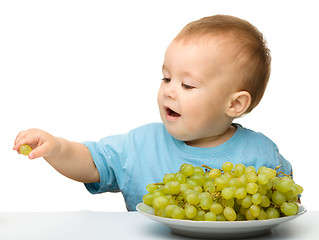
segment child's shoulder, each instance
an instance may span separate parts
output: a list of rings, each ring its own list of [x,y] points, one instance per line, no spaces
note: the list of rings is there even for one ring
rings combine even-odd
[[[268,137],[264,134],[260,132],[255,131],[244,127],[238,124],[237,123],[237,127],[240,129],[241,129],[243,139],[249,143],[255,146],[269,147],[273,148],[277,148],[276,144]]]

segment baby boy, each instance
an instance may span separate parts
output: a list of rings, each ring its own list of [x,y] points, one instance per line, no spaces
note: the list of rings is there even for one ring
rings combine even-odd
[[[21,144],[29,144],[33,150],[29,155],[30,159],[42,157],[58,171],[69,178],[85,183],[86,188],[92,193],[115,192],[119,191],[123,194],[128,211],[134,211],[137,203],[141,202],[148,183],[160,182],[165,173],[176,172],[183,163],[189,163],[196,166],[203,164],[215,168],[220,168],[224,162],[241,163],[253,166],[257,169],[261,166],[273,168],[280,166],[279,170],[287,174],[292,173],[291,164],[281,156],[276,145],[264,135],[245,128],[232,122],[248,112],[258,105],[263,95],[269,79],[271,57],[262,35],[255,27],[246,21],[235,17],[223,15],[215,15],[192,22],[185,26],[170,44],[166,51],[162,68],[163,80],[158,93],[158,103],[160,115],[163,123],[153,123],[133,129],[129,133],[105,137],[97,142],[73,142],[57,137],[38,129],[32,129],[18,133],[13,149],[18,151]]]

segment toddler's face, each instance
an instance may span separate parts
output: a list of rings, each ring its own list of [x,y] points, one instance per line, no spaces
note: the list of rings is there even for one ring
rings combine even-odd
[[[191,143],[191,141],[205,139],[223,134],[227,128],[231,123],[231,119],[226,115],[225,110],[229,102],[230,95],[234,92],[231,81],[234,72],[231,57],[225,53],[225,48],[221,46],[219,39],[209,39],[209,41],[191,41],[185,42],[180,40],[174,41],[168,46],[164,59],[163,70],[163,80],[158,93],[158,102],[161,118],[169,133],[177,139]]]

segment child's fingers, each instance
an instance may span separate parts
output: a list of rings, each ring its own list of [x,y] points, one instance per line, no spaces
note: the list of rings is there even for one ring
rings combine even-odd
[[[41,157],[43,157],[46,153],[47,150],[46,149],[45,145],[42,145],[34,149],[30,152],[28,156],[30,160],[31,159],[35,159]]]
[[[39,142],[39,136],[35,130],[31,129],[32,130],[23,131],[18,134],[15,140],[14,144],[13,149],[19,151],[20,146],[24,144],[28,144],[29,145],[33,148],[37,147],[37,146]]]

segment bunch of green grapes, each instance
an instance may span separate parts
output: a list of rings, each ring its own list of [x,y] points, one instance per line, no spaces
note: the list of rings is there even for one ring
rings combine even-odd
[[[277,171],[279,167],[273,169],[262,166],[256,171],[253,166],[246,166],[242,164],[236,164],[234,167],[231,162],[227,162],[222,165],[222,169],[213,169],[204,165],[205,170],[201,167],[195,167],[190,164],[183,164],[177,173],[173,173],[165,174],[161,183],[151,183],[146,186],[148,193],[143,196],[143,202],[148,205],[154,208],[154,213],[158,216],[176,219],[182,219],[198,221],[226,221],[261,220],[270,219],[297,214],[299,209],[298,203],[298,195],[303,192],[303,188],[294,182],[291,177]]]

